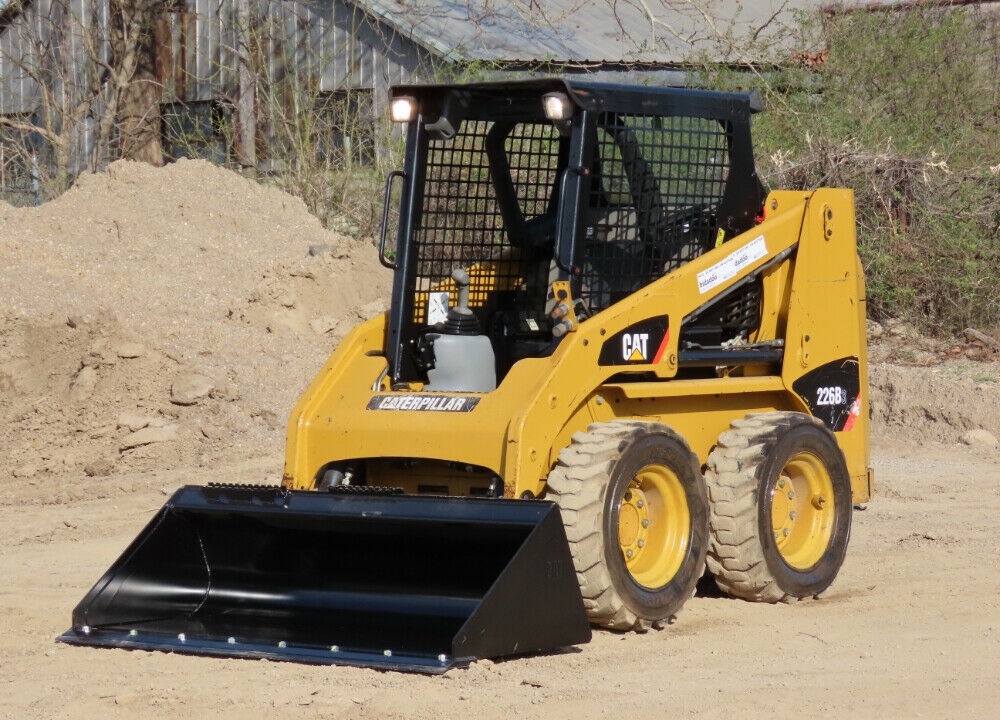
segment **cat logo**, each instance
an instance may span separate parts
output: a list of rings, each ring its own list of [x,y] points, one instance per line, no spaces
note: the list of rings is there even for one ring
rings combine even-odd
[[[667,315],[661,315],[636,322],[618,331],[606,339],[602,344],[597,364],[603,366],[640,365],[658,364],[663,360],[669,346],[669,319]]]
[[[622,336],[622,359],[628,362],[640,362],[645,361],[648,356],[647,348],[649,337],[649,333],[627,333]]]

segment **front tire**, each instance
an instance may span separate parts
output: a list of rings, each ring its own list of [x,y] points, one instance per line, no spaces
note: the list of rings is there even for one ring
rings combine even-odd
[[[572,444],[560,453],[559,461],[548,477],[548,496],[559,504],[584,601],[592,624],[622,630],[645,630],[674,616],[693,592],[703,570],[708,544],[708,499],[696,456],[678,434],[664,424],[635,421],[617,421],[591,424],[587,432],[574,435]]]
[[[711,539],[707,562],[720,588],[731,595],[755,601],[778,602],[818,595],[832,584],[845,558],[850,533],[852,502],[850,479],[843,454],[833,434],[817,419],[799,412],[774,412],[748,415],[720,437],[717,446],[709,456],[705,478],[711,500]]]

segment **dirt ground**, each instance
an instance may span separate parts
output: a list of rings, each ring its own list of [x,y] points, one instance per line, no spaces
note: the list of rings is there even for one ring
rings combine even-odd
[[[642,635],[596,631],[591,643],[559,653],[471,665],[436,678],[359,669],[73,647],[54,643],[82,596],[177,487],[191,482],[276,482],[280,475],[285,416],[340,337],[358,320],[381,311],[390,283],[370,244],[327,232],[292,198],[201,162],[181,162],[160,170],[122,162],[39,209],[0,208],[0,505],[0,718],[234,718],[257,717],[368,718],[771,717],[783,710],[808,717],[993,717],[1000,706],[1000,453],[1000,363],[987,341],[926,341],[898,324],[872,327],[872,392],[876,497],[856,514],[848,557],[835,585],[819,600],[774,606],[734,601],[706,591],[689,601],[674,625]]]

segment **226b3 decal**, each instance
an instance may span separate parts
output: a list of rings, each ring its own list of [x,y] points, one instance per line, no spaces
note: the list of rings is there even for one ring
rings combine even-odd
[[[836,432],[851,431],[859,415],[861,404],[860,376],[858,358],[852,356],[839,359],[825,364],[802,376],[792,384],[793,389],[807,405],[812,415],[823,421],[830,430]]]
[[[816,389],[816,398],[815,403],[817,406],[840,405],[848,401],[846,389],[839,386],[824,386]]]

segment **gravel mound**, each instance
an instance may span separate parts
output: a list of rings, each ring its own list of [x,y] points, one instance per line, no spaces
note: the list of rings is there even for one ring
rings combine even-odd
[[[298,199],[202,161],[183,160],[161,168],[125,161],[113,163],[105,173],[84,176],[63,196],[38,208],[0,207],[0,389],[5,401],[0,409],[0,439],[11,474],[31,480],[66,473],[108,474],[130,469],[211,464],[225,457],[281,456],[286,418],[302,390],[342,336],[359,321],[384,310],[391,280],[370,242],[358,242],[325,230]]]

